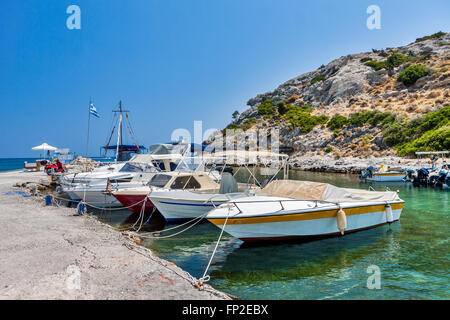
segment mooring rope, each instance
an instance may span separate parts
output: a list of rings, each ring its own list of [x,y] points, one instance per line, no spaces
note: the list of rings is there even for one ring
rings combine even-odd
[[[202,277],[198,280],[198,286],[201,290],[203,287],[203,285],[204,283],[209,281],[210,279],[210,277],[207,273],[209,269],[216,252],[219,244],[223,235],[229,216],[230,212],[230,207],[228,207],[227,217],[226,217],[225,221],[214,249],[207,266],[204,272]]]

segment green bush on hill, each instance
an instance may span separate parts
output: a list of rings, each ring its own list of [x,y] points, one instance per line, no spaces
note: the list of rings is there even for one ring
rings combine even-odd
[[[386,61],[386,64],[388,69],[392,69],[399,66],[406,61],[407,57],[406,56],[402,54],[397,52],[393,52],[388,58]]]
[[[264,101],[258,106],[258,111],[259,115],[263,116],[264,119],[270,118],[271,116],[275,115],[275,107],[273,104],[273,99],[268,99]]]
[[[251,128],[255,123],[256,125],[256,120],[255,118],[251,118],[246,120],[242,123],[242,124],[241,128],[245,131],[246,131]]]
[[[320,74],[316,76],[310,81],[311,86],[312,85],[315,84],[317,82],[326,80],[326,76],[321,74]]]
[[[410,59],[410,56],[407,56],[395,51],[385,60],[377,61],[369,61],[364,63],[364,65],[371,67],[377,71],[383,69],[387,69],[387,70],[395,68],[399,66]]]
[[[436,129],[428,131],[415,140],[406,143],[396,148],[399,156],[403,156],[414,155],[418,151],[445,151],[450,149],[450,125],[448,125],[443,127]]]
[[[362,63],[369,62],[367,61],[372,61],[372,58],[370,57],[363,57],[365,58],[361,58],[360,61]]]
[[[402,82],[404,85],[408,86],[413,84],[420,78],[426,76],[429,72],[428,68],[422,65],[411,65],[413,66],[409,66],[401,71],[397,79],[398,82]]]
[[[345,126],[349,123],[348,119],[344,116],[340,115],[334,115],[327,124],[327,126],[330,130],[334,130],[340,129]]]
[[[422,37],[423,38],[418,38],[417,37],[416,42],[420,42],[426,40],[437,38],[441,38],[442,36],[446,35],[446,33],[441,31],[436,33],[435,33],[431,35]]]
[[[370,67],[371,67],[377,71],[382,69],[387,68],[387,64],[385,60],[381,61],[370,61],[363,64]]]
[[[447,106],[436,112],[431,112],[420,118],[401,124],[396,122],[384,131],[384,137],[385,143],[389,146],[395,146],[400,156],[413,155],[417,151],[435,151],[450,150],[450,106]]]
[[[405,128],[405,124],[404,124],[397,122],[393,122],[383,133],[383,139],[385,144],[390,147],[394,147],[395,146],[403,143],[407,141],[408,136],[407,136]]]
[[[285,101],[278,101],[276,105],[277,106],[277,110],[280,115],[284,115],[288,110],[288,108]]]
[[[316,116],[310,114],[313,108],[308,105],[299,106],[287,105],[288,111],[282,117],[289,122],[292,128],[296,127],[300,128],[300,133],[307,133],[311,131],[315,126],[320,124],[324,124],[328,121],[328,117],[324,115]]]

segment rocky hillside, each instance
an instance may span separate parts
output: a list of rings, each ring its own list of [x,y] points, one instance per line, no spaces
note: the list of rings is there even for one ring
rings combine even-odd
[[[306,73],[287,81],[273,91],[258,95],[247,102],[249,109],[239,115],[236,111],[233,115],[234,120],[224,129],[241,129],[245,130],[279,128],[282,149],[294,156],[310,156],[327,154],[336,158],[345,157],[355,157],[399,155],[412,155],[416,150],[450,148],[450,111],[446,106],[450,105],[450,34],[440,32],[433,35],[417,39],[414,43],[400,47],[343,56],[313,71]],[[213,135],[207,142],[213,145],[216,139]]]

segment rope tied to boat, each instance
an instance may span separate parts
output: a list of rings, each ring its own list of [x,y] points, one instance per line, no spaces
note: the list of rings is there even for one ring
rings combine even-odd
[[[217,250],[219,244],[223,235],[229,216],[230,212],[230,207],[228,207],[227,216],[223,225],[222,229],[220,233],[214,249],[207,266],[204,272],[202,277],[200,278],[195,286],[196,287],[201,290],[203,290],[203,286],[205,282],[207,282],[211,279],[210,275],[206,275],[211,265],[213,259]]]

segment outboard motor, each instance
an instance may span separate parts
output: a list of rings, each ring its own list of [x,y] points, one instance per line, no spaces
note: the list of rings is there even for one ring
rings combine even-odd
[[[417,170],[417,176],[415,176],[413,180],[413,184],[415,187],[420,186],[427,186],[428,182],[428,178],[429,172],[427,169],[423,168]]]
[[[372,178],[373,176],[374,171],[375,173],[375,168],[373,166],[369,166],[366,170],[361,171],[360,178],[360,180],[364,180],[368,178]]]
[[[446,176],[445,181],[445,183],[443,187],[448,188],[450,188],[450,171],[449,171]]]
[[[412,182],[414,180],[416,171],[413,169],[407,169],[406,174],[407,172],[407,175],[403,180]]]
[[[433,175],[429,177],[428,182],[428,184],[434,187],[441,187],[442,185],[443,180],[440,179],[445,179],[446,173],[446,171],[445,170],[441,170],[438,174]]]
[[[221,181],[219,193],[222,194],[230,193],[234,193],[238,192],[238,186],[236,181],[234,177],[228,172],[223,172]]]
[[[440,188],[445,184],[447,175],[448,175],[448,171],[444,169],[441,169],[438,174],[437,179],[435,183],[435,186],[440,187]]]

